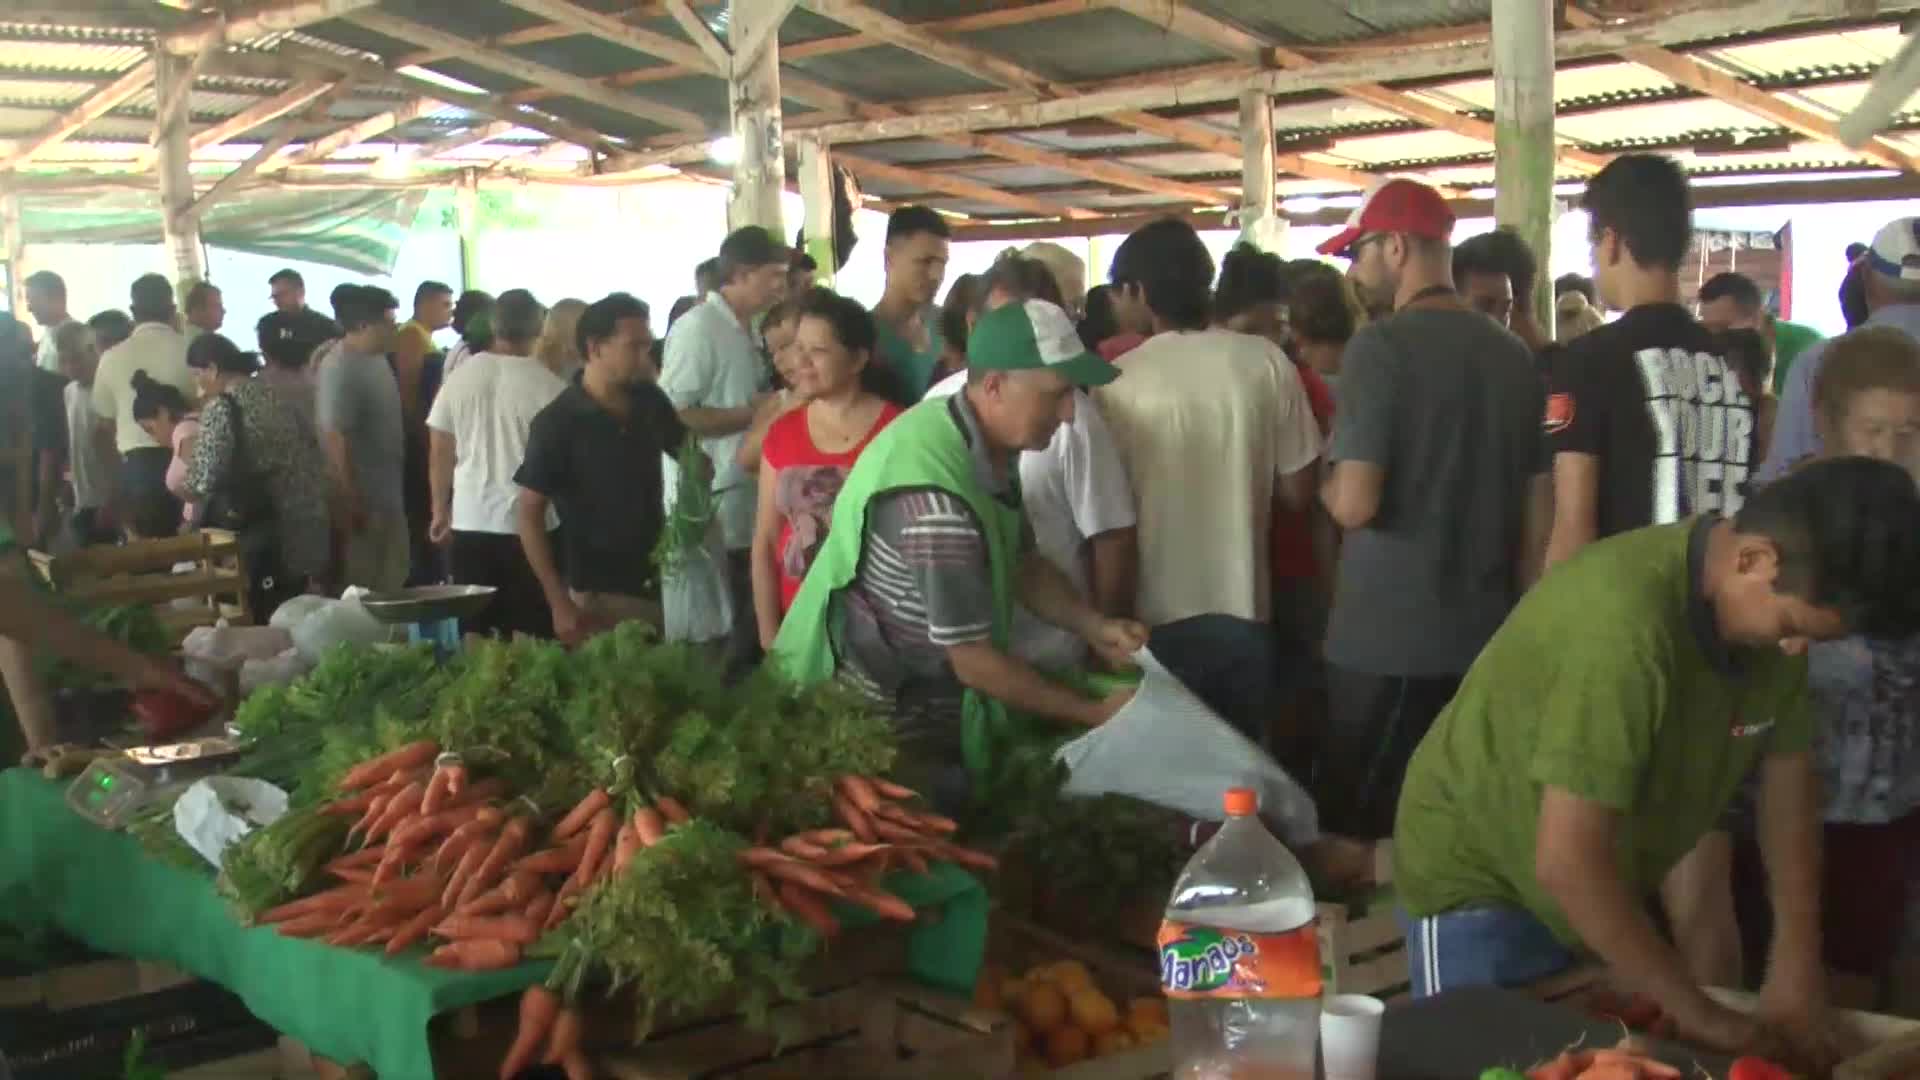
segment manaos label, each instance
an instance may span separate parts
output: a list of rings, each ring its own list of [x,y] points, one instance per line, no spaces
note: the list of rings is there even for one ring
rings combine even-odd
[[[1317,936],[1313,923],[1282,934],[1259,934],[1165,921],[1158,934],[1162,988],[1166,997],[1180,999],[1230,998],[1281,999],[1315,998],[1323,991]]]

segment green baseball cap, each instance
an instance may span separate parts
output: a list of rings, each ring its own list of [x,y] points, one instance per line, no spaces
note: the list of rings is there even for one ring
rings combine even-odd
[[[968,368],[1000,371],[1051,370],[1063,376],[1077,387],[1103,386],[1119,376],[1118,369],[1084,347],[1072,321],[1061,307],[1043,300],[1030,300],[1007,303],[981,316],[967,339]]]

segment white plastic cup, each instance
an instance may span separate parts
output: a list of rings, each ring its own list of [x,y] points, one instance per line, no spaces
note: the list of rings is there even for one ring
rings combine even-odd
[[[1365,995],[1349,994],[1330,997],[1323,1001],[1320,1029],[1324,1077],[1328,1080],[1375,1080],[1380,1032],[1385,1005],[1379,999]]]

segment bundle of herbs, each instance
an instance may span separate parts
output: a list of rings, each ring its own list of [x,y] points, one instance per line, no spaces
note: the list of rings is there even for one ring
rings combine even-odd
[[[653,564],[663,579],[677,573],[690,558],[706,558],[706,540],[716,512],[713,467],[694,436],[689,435],[676,457],[679,473],[674,501],[652,555]]]
[[[1116,794],[1087,798],[1066,796],[1056,787],[1034,803],[1009,840],[1008,857],[1042,877],[1047,889],[1084,910],[1096,921],[1107,919],[1141,898],[1167,896],[1190,853],[1180,842],[1185,819],[1177,812]]]
[[[341,849],[349,823],[343,818],[313,806],[292,809],[270,825],[257,829],[231,844],[224,853],[217,888],[234,903],[248,921],[264,911],[305,892],[319,879],[322,866]]]

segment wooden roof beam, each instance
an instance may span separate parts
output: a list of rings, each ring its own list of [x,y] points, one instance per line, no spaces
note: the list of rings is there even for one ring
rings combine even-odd
[[[26,163],[60,144],[86,126],[148,87],[155,79],[156,62],[149,57],[56,118],[38,133],[25,139],[0,158],[0,172],[8,171]]]
[[[1491,145],[1496,141],[1494,124],[1438,106],[1411,95],[1374,82],[1363,82],[1335,87],[1333,92],[1433,127]],[[1557,150],[1557,158],[1565,164],[1589,173],[1599,172],[1610,160],[1607,156],[1576,147],[1562,145]],[[1295,69],[1314,66],[1318,61],[1291,49],[1277,46],[1271,50],[1275,60],[1282,66]]]
[[[1814,139],[1834,145],[1844,146],[1835,121],[1711,66],[1696,57],[1658,46],[1644,46],[1621,50],[1619,57],[1655,72],[1674,83],[1712,97],[1746,113]],[[1882,136],[1876,136],[1852,152],[1888,168],[1907,173],[1920,172],[1920,158]],[[1565,8],[1567,24],[1583,28],[1603,25],[1599,18],[1571,4]]]
[[[319,79],[299,82],[280,94],[260,101],[229,117],[192,134],[189,141],[190,153],[198,154],[220,145],[302,107],[328,93],[345,87],[344,81]],[[136,171],[144,171],[152,167],[158,160],[158,149],[148,148],[137,157],[134,163]]]
[[[281,44],[277,50],[294,71],[331,73],[351,80],[424,97],[545,134],[554,139],[579,145],[597,153],[609,151],[607,140],[597,133],[560,119],[535,113],[500,99],[497,95],[456,90],[423,78],[391,70],[381,64],[288,42]]]
[[[496,121],[487,124],[455,132],[422,146],[416,156],[421,160],[428,160],[457,152],[501,137],[516,129],[518,125],[503,121]]]
[[[390,110],[339,129],[312,141],[272,171],[322,162],[340,151],[360,144],[391,131],[442,107],[439,101],[422,96]]]
[[[430,26],[383,12],[368,10],[350,16],[351,21],[367,29],[409,44],[459,55],[465,61],[534,85],[543,85],[573,97],[691,134],[706,135],[707,125],[703,118],[692,112],[616,90],[589,79],[470,41]]]
[[[1143,20],[1159,25],[1170,33],[1211,47],[1234,59],[1258,67],[1272,64],[1270,52],[1273,43],[1215,16],[1198,10],[1181,0],[1097,0],[1101,5],[1125,11]]]
[[[1071,94],[1071,90],[1021,66],[980,49],[948,40],[917,26],[895,18],[858,0],[803,0],[803,5],[815,13],[843,24],[869,37],[985,80],[1043,97]]]
[[[1017,163],[1048,168],[1119,187],[1158,195],[1201,206],[1234,205],[1236,196],[1224,191],[1153,174],[1137,168],[1106,161],[1083,159],[1061,152],[1040,148],[1010,137],[973,132],[954,140],[993,156]]]
[[[707,59],[714,70],[724,73],[734,70],[733,54],[692,7],[688,0],[665,0],[666,9],[674,21]]]
[[[1110,119],[1125,126],[1177,142],[1189,147],[1231,157],[1238,157],[1242,151],[1238,138],[1191,121],[1162,117],[1143,110],[1113,114]],[[1275,156],[1276,167],[1289,174],[1364,189],[1383,178],[1378,174],[1319,161],[1294,152],[1276,151]],[[1458,197],[1460,193],[1453,188],[1437,184],[1437,189],[1446,197]]]
[[[314,23],[349,15],[375,6],[379,0],[268,0],[225,14],[205,18],[187,28],[163,35],[159,40],[164,50],[177,55],[189,55],[229,42],[245,42],[277,33],[296,30]]]
[[[1015,192],[958,177],[926,172],[835,150],[834,160],[856,174],[870,176],[893,183],[908,185],[918,189],[1001,206],[1045,218],[1091,219],[1098,216],[1092,212],[1021,195]]]
[[[614,16],[588,9],[568,0],[504,0],[515,7],[576,33],[595,36],[646,56],[666,60],[666,64],[596,80],[607,92],[618,93],[612,88],[653,80],[656,72],[670,71],[677,75],[708,75],[726,80],[731,68],[731,55],[709,31],[708,36],[717,52],[630,24]],[[846,116],[854,114],[854,103],[848,96],[801,76],[782,72],[782,95]],[[514,102],[530,102],[572,92],[544,83],[508,96]],[[686,15],[704,30],[696,15],[689,7]],[[424,62],[419,57],[408,57],[408,63]],[[424,63],[446,58],[435,54]],[[646,78],[626,78],[645,74]]]

